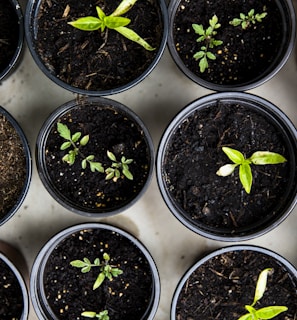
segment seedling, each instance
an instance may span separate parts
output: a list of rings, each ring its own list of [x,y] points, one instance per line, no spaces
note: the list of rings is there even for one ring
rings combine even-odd
[[[245,308],[249,313],[246,314],[240,317],[238,320],[258,320],[271,319],[275,317],[281,313],[286,311],[289,309],[285,306],[272,306],[264,307],[260,309],[256,310],[254,307],[257,302],[262,298],[266,289],[267,279],[268,274],[272,272],[273,269],[269,268],[265,268],[260,274],[257,281],[253,303],[250,305],[246,305]]]
[[[247,15],[240,13],[240,17],[239,18],[235,18],[231,21],[229,23],[234,26],[238,26],[241,25],[242,29],[246,29],[250,27],[252,24],[256,24],[256,22],[262,22],[263,19],[267,16],[267,12],[264,12],[260,14],[259,13],[255,14],[255,10],[253,9],[251,9],[248,13]]]
[[[103,254],[103,260],[105,261],[100,261],[100,259],[96,258],[93,263],[87,258],[86,257],[82,260],[75,260],[70,262],[71,266],[78,268],[80,268],[82,273],[88,273],[93,267],[98,268],[99,268],[100,272],[97,277],[93,285],[93,290],[95,290],[100,287],[103,282],[107,277],[108,280],[112,280],[113,278],[118,276],[122,274],[123,272],[122,270],[109,264],[110,258],[110,256],[106,253]]]
[[[108,315],[108,310],[103,310],[105,311],[102,311],[97,314],[96,312],[92,311],[86,311],[80,314],[83,316],[89,318],[98,318],[100,320],[108,320],[110,319]]]
[[[201,50],[197,52],[192,56],[196,61],[200,59],[199,63],[200,71],[202,73],[207,69],[209,65],[208,63],[208,59],[212,60],[216,60],[216,56],[208,49],[212,49],[217,46],[222,45],[223,41],[217,40],[214,38],[217,33],[217,29],[221,27],[221,25],[218,21],[218,18],[215,14],[209,21],[209,27],[205,30],[202,24],[191,24],[196,34],[200,36],[196,41],[198,42],[202,42],[205,44],[199,49]]]
[[[86,156],[81,152],[81,147],[86,146],[89,141],[89,135],[82,136],[82,132],[77,132],[73,134],[71,132],[67,126],[59,122],[57,124],[57,129],[60,136],[66,140],[61,146],[59,150],[65,150],[70,149],[66,155],[61,159],[70,165],[74,164],[78,155],[83,159],[81,162],[82,169],[86,169],[88,163],[92,172],[98,171],[99,172],[104,173],[104,169],[101,163],[93,161],[95,157],[94,155],[90,155]]]
[[[228,147],[223,147],[222,150],[234,164],[227,164],[219,168],[216,174],[220,176],[227,176],[232,174],[237,166],[239,166],[239,176],[241,183],[245,190],[248,194],[250,193],[253,179],[252,174],[251,168],[251,164],[259,165],[278,164],[283,163],[287,161],[283,156],[277,153],[266,151],[258,151],[253,153],[251,157],[246,159],[243,154],[239,151]]]
[[[135,42],[140,45],[144,47],[146,50],[151,51],[156,50],[142,38],[134,31],[126,26],[130,24],[131,20],[128,18],[121,16],[128,12],[133,6],[137,0],[122,0],[122,1],[112,14],[107,16],[100,7],[96,6],[96,9],[98,17],[89,16],[80,18],[75,21],[68,22],[71,26],[84,31],[93,31],[101,29],[101,32],[104,32],[105,28],[114,30],[118,32],[128,39]]]
[[[124,176],[130,180],[133,180],[133,176],[132,174],[129,170],[129,166],[133,161],[133,159],[126,159],[126,157],[122,156],[120,161],[118,161],[113,153],[107,150],[107,154],[108,158],[112,161],[112,163],[111,167],[107,168],[105,171],[107,180],[114,179],[112,180],[116,182],[118,178],[120,178],[121,175],[120,170],[121,170]]]

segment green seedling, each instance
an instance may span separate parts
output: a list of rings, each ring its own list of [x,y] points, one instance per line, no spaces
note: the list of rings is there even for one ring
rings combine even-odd
[[[74,164],[78,155],[83,159],[81,162],[82,169],[86,169],[88,163],[92,172],[98,171],[99,172],[104,173],[104,169],[101,163],[93,161],[95,157],[94,155],[90,155],[86,156],[81,152],[81,147],[86,146],[89,141],[89,135],[82,136],[82,132],[77,132],[73,134],[71,132],[67,126],[59,122],[57,124],[57,130],[59,134],[62,138],[66,140],[61,146],[59,150],[65,150],[70,149],[66,155],[61,159],[70,165]]]
[[[286,311],[289,309],[285,306],[270,306],[261,308],[257,310],[254,307],[257,302],[262,298],[266,289],[267,282],[267,278],[268,274],[272,272],[272,268],[265,268],[260,274],[257,281],[253,303],[250,305],[246,305],[245,308],[248,312],[248,313],[240,317],[238,320],[258,320],[271,319],[275,317],[281,313]]]
[[[82,259],[84,260],[75,260],[70,262],[71,266],[78,268],[80,268],[82,273],[88,273],[93,267],[98,268],[99,268],[100,272],[97,277],[93,285],[93,290],[95,290],[100,287],[103,282],[107,277],[108,280],[112,280],[113,278],[118,276],[122,274],[123,272],[122,270],[109,264],[110,258],[110,256],[106,253],[104,253],[103,256],[103,262],[102,260],[101,262],[99,258],[96,258],[93,263],[87,258]]]
[[[239,176],[241,183],[245,190],[248,194],[250,193],[253,179],[252,174],[251,168],[250,164],[258,165],[279,164],[288,161],[280,154],[267,151],[258,151],[253,153],[251,157],[246,159],[243,154],[239,151],[228,147],[223,147],[222,150],[234,164],[227,164],[219,168],[216,174],[220,176],[227,176],[232,174],[237,166],[239,166]]]
[[[100,7],[96,6],[97,13],[98,17],[89,16],[80,18],[75,21],[68,22],[71,26],[84,31],[95,31],[101,29],[101,32],[104,32],[105,28],[115,30],[128,39],[144,47],[146,50],[151,51],[156,50],[142,38],[134,31],[126,26],[130,24],[131,20],[128,18],[121,16],[128,12],[133,6],[137,0],[123,0],[115,10],[113,13],[107,16]]]
[[[126,157],[122,156],[120,161],[118,161],[113,153],[107,150],[107,154],[108,158],[112,161],[112,163],[111,167],[110,167],[105,170],[106,176],[106,180],[108,180],[112,179],[116,182],[119,177],[120,179],[121,174],[120,170],[121,170],[123,175],[129,180],[133,180],[133,176],[131,172],[129,170],[129,166],[133,161],[133,159],[126,159]]]
[[[86,311],[80,314],[83,316],[89,318],[98,318],[100,320],[108,320],[110,319],[108,315],[108,310],[103,310],[105,311],[102,311],[97,314],[96,312],[92,311]]]
[[[267,12],[264,12],[260,14],[259,13],[255,14],[255,10],[253,9],[251,9],[248,13],[247,15],[240,13],[240,17],[239,18],[235,18],[231,21],[229,23],[234,26],[238,26],[241,25],[242,29],[246,29],[250,27],[251,25],[256,23],[257,22],[262,22],[263,19],[267,16]]]
[[[208,59],[212,60],[216,60],[216,56],[209,50],[217,46],[222,45],[224,41],[218,40],[214,38],[217,33],[217,29],[221,27],[221,25],[218,21],[218,18],[215,14],[209,21],[209,27],[205,29],[202,24],[192,24],[193,30],[194,28],[195,33],[199,35],[199,38],[195,41],[199,42],[203,42],[205,44],[199,49],[201,50],[197,52],[192,56],[196,61],[200,60],[199,61],[200,72],[202,73],[207,69],[209,65],[208,63]]]

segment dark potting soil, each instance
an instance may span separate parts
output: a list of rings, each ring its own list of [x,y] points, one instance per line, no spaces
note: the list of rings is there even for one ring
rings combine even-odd
[[[49,258],[45,268],[44,279],[44,287],[47,300],[55,315],[59,319],[86,319],[80,315],[84,311],[94,311],[98,313],[104,310],[108,310],[110,319],[117,320],[140,320],[145,313],[148,307],[153,289],[152,284],[152,276],[148,262],[143,253],[130,240],[123,236],[110,230],[96,229],[89,229],[74,233],[66,238],[54,249]],[[71,266],[70,262],[74,260],[82,260],[85,256],[93,262],[97,257],[101,261],[104,252],[108,253],[111,259],[109,264],[122,270],[122,274],[112,280],[105,279],[101,286],[97,289],[93,290],[93,285],[99,273],[98,268],[92,268],[90,272],[83,274],[80,269]]]
[[[0,307],[0,320],[16,320],[21,319],[22,314],[24,305],[23,298],[22,290],[19,283],[17,278],[13,272],[6,263],[2,260],[0,260],[0,298],[1,302]]]
[[[126,204],[136,197],[143,187],[147,180],[150,169],[150,157],[149,148],[143,131],[128,115],[122,112],[115,111],[112,107],[91,105],[86,104],[63,115],[58,121],[67,125],[73,135],[77,131],[82,132],[82,136],[89,135],[90,139],[87,145],[80,148],[81,152],[86,156],[91,155],[95,155],[94,161],[103,163],[104,170],[111,166],[112,162],[107,156],[107,151],[113,152],[119,161],[123,155],[128,159],[133,159],[133,162],[129,165],[129,169],[133,175],[133,180],[128,179],[122,175],[115,183],[113,180],[106,180],[106,174],[98,172],[91,172],[90,168],[82,169],[81,165],[82,157],[78,156],[74,164],[71,165],[61,160],[68,150],[61,151],[60,147],[65,140],[58,135],[56,123],[50,131],[46,145],[46,164],[48,173],[55,187],[63,196],[67,201],[92,212],[110,211]]]
[[[18,200],[24,187],[24,184],[26,180],[26,159],[22,142],[18,134],[14,128],[4,115],[0,114],[0,173],[1,171],[0,180],[0,219],[2,218],[11,210]]]
[[[15,53],[18,45],[19,35],[19,30],[18,17],[13,6],[10,1],[1,1],[0,4],[0,73],[4,71],[12,60]]]
[[[287,147],[280,132],[276,129],[275,125],[267,121],[262,114],[251,109],[247,106],[234,104],[223,103],[219,101],[201,110],[195,111],[179,125],[169,142],[164,159],[164,176],[170,195],[187,218],[198,226],[211,230],[221,228],[220,232],[230,234],[239,234],[246,229],[264,224],[275,215],[277,210],[285,205],[284,196],[288,189],[288,182],[290,178],[290,162]],[[237,167],[232,175],[225,177],[219,177],[216,173],[221,166],[231,162],[222,150],[222,146],[228,146],[242,152],[246,157],[250,157],[254,151],[268,151],[280,153],[285,156],[288,162],[276,165],[251,165],[253,177],[253,182],[250,194],[245,192],[240,182]]]
[[[258,303],[254,306],[257,310],[264,307],[279,305],[289,307],[287,311],[275,317],[274,320],[291,320],[295,319],[297,311],[297,284],[290,273],[286,270],[284,265],[265,254],[260,253],[247,250],[224,253],[208,260],[196,269],[190,276],[184,285],[180,293],[177,303],[176,319],[179,320],[235,320],[247,313],[244,305],[251,305],[253,301],[257,280],[261,271],[267,268],[273,268],[273,273],[268,275],[266,290],[263,296]]]
[[[141,46],[127,39],[114,30],[89,32],[76,29],[66,23],[84,16],[92,16],[97,17],[96,6],[100,6],[107,16],[114,11],[121,1],[90,0],[84,1],[71,0],[63,1],[42,0],[38,17],[38,31],[35,44],[39,54],[49,70],[61,80],[70,85],[82,89],[95,91],[112,89],[123,85],[139,77],[145,71],[155,58],[158,50],[148,51]],[[143,0],[136,3],[131,10],[124,15],[132,21],[127,27],[133,29],[153,47],[158,48],[161,42],[163,28],[160,9],[158,9],[158,1]],[[69,14],[65,13],[66,6],[70,7]]]
[[[274,0],[229,0],[221,1],[211,0],[207,1],[203,0],[181,0],[174,22],[174,40],[177,51],[186,67],[199,77],[207,81],[217,84],[233,85],[240,84],[250,81],[262,75],[270,66],[275,64],[279,53],[279,49],[283,46],[283,42],[284,19],[281,15],[277,2]],[[199,35],[194,32],[192,24],[202,24],[206,29],[209,25],[209,20],[216,14],[221,27],[216,30],[215,40],[222,40],[223,44],[214,48],[209,50],[216,56],[216,60],[209,60],[209,68],[202,73],[200,71],[199,62],[192,57],[205,44],[202,42],[197,42]],[[228,23],[235,18],[239,18],[240,13],[247,14],[251,9],[255,9],[255,14],[260,13],[267,12],[267,16],[263,20],[244,30],[240,26],[234,27]]]

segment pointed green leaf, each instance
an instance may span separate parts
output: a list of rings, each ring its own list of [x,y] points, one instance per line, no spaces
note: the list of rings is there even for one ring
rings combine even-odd
[[[113,161],[117,161],[115,156],[112,152],[108,151],[107,150],[107,155],[110,160]]]
[[[87,17],[83,17],[76,20],[77,21],[68,22],[68,24],[78,29],[85,31],[93,31],[97,30],[102,27],[102,21],[95,17],[89,16]]]
[[[249,313],[247,314],[246,314],[240,317],[238,320],[254,320],[252,315]]]
[[[70,147],[71,147],[71,143],[72,142],[68,141],[66,142],[65,142],[61,145],[60,150],[65,150]]]
[[[288,309],[287,307],[283,306],[268,306],[270,307],[265,307],[258,310],[256,312],[257,319],[261,319],[265,320],[267,319],[271,319],[275,317],[281,313],[287,311]]]
[[[281,155],[277,153],[266,151],[258,151],[254,153],[253,154],[250,158],[253,164],[259,165],[274,164],[278,164],[283,163],[287,161],[286,158]]]
[[[81,268],[86,266],[84,265],[86,265],[84,261],[78,260],[74,260],[70,262],[70,265],[74,267]]]
[[[86,157],[86,160],[90,161],[94,160],[95,156],[94,155],[90,155]]]
[[[252,306],[246,305],[245,307],[247,311],[250,311],[248,312],[252,315],[252,319],[254,320],[258,320],[256,317],[256,309]]]
[[[104,253],[103,254],[103,258],[106,262],[110,261],[110,257],[106,252]]]
[[[107,171],[106,169],[106,172],[107,174],[105,179],[108,180],[112,179],[113,178],[115,173],[113,172],[115,171]]]
[[[122,171],[125,177],[130,180],[133,180],[133,176],[131,172],[130,173],[129,169],[125,168],[124,167]]]
[[[136,2],[138,0],[122,0],[118,7],[115,10],[111,15],[112,16],[120,16],[124,14],[129,11]]]
[[[223,176],[224,177],[232,174],[233,173],[235,169],[238,164],[227,164],[223,166],[219,168],[219,170],[215,173],[219,176]]]
[[[100,259],[98,258],[97,257],[94,261],[94,265],[99,266],[100,264]]]
[[[105,277],[104,273],[101,272],[98,276],[94,284],[93,285],[93,290],[96,290],[103,282],[105,278]]]
[[[83,273],[87,273],[91,270],[91,266],[86,266],[82,268],[81,271]]]
[[[196,60],[198,60],[205,56],[205,52],[201,51],[198,52],[193,55],[193,58]]]
[[[215,60],[216,58],[216,57],[213,53],[209,52],[206,53],[207,57],[208,58],[212,60]]]
[[[249,194],[251,189],[252,183],[252,174],[250,165],[248,163],[244,163],[240,165],[239,170],[239,174],[240,180],[246,192],[247,193]]]
[[[81,163],[82,169],[86,169],[87,165],[87,160],[85,159],[83,159]]]
[[[231,22],[230,20],[230,24],[234,26],[239,26],[242,22],[242,20],[237,18],[234,18]]]
[[[208,62],[206,57],[205,56],[200,60],[199,65],[201,74],[202,73],[208,68]]]
[[[198,34],[203,37],[204,40],[204,38],[205,32],[203,27],[200,23],[200,25],[196,24],[192,24],[192,28],[193,28],[196,34]]]
[[[273,270],[271,268],[267,268],[262,271],[261,272],[258,278],[255,291],[254,300],[252,304],[253,307],[262,297],[265,291],[267,282],[267,278],[268,274]]]
[[[77,142],[80,138],[81,136],[81,132],[77,132],[73,134],[71,138],[73,142]]]
[[[89,135],[85,135],[80,141],[80,145],[83,146],[87,145],[87,144],[89,141]]]
[[[237,164],[241,164],[243,163],[245,159],[243,155],[240,151],[227,147],[223,147],[222,149],[223,151],[228,157],[231,161]]]
[[[97,172],[104,173],[104,169],[101,163],[99,162],[90,162],[90,168],[92,172],[99,171]]]
[[[114,29],[128,39],[140,45],[144,48],[149,51],[151,51],[155,50],[155,49],[135,32],[131,29],[128,28],[124,26],[116,28],[114,28]]]
[[[58,122],[57,125],[57,130],[60,136],[65,139],[67,140],[71,140],[71,133],[67,126],[68,125],[61,124],[63,123]]]
[[[103,21],[106,16],[102,9],[98,6],[96,6],[96,8],[97,14],[100,20]]]
[[[95,313],[97,312],[89,311],[84,311],[86,312],[82,312],[81,315],[81,316],[89,318],[95,318],[97,314]]]
[[[106,27],[108,27],[110,29],[115,29],[119,27],[122,27],[127,25],[132,21],[129,19],[124,17],[120,17],[106,16],[104,20]]]

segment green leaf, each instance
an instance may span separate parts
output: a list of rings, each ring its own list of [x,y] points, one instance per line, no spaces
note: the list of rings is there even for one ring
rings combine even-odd
[[[71,138],[71,139],[73,142],[77,142],[80,138],[81,136],[81,132],[77,132],[73,134]]]
[[[110,261],[110,257],[106,252],[104,253],[103,254],[103,258],[106,262]]]
[[[199,25],[197,24],[192,24],[192,28],[194,29],[195,33],[200,35],[203,36],[203,40],[205,39],[204,34],[205,36],[205,32],[203,27],[200,23]]]
[[[95,318],[97,314],[95,313],[97,312],[89,311],[84,311],[86,312],[82,312],[81,315],[85,317],[91,318]]]
[[[219,170],[215,173],[219,176],[223,176],[224,177],[232,174],[237,166],[239,165],[237,164],[227,164],[223,166],[219,168]]]
[[[98,6],[96,6],[96,8],[97,14],[100,20],[103,21],[106,16],[102,9]]]
[[[116,277],[124,273],[123,272],[121,269],[117,268],[112,268],[112,271],[111,269],[112,276]]]
[[[281,155],[277,153],[266,151],[258,151],[254,153],[253,154],[250,158],[249,158],[253,164],[259,165],[274,164],[278,164],[283,163],[287,161],[286,158]]]
[[[250,17],[253,17],[255,11],[256,10],[252,9],[248,12],[248,16]]]
[[[254,300],[252,304],[253,307],[262,297],[265,291],[267,283],[267,278],[268,274],[272,271],[272,268],[267,268],[262,271],[261,272],[258,278],[255,291]]]
[[[68,142],[65,142],[61,145],[60,150],[65,150],[70,147],[72,146],[70,145],[72,145],[70,141],[66,141]]]
[[[216,58],[216,57],[213,53],[209,52],[206,53],[207,58],[212,59],[210,60],[215,60]]]
[[[87,159],[83,159],[81,163],[82,169],[86,169],[87,165]]]
[[[260,309],[256,311],[256,315],[258,318],[259,319],[263,319],[263,320],[267,319],[271,319],[275,317],[281,313],[287,311],[288,309],[287,307],[283,306],[268,306],[270,307],[265,307]]]
[[[231,161],[237,164],[242,164],[245,160],[245,159],[243,155],[240,151],[227,147],[223,147],[222,149],[223,151],[228,157]]]
[[[85,267],[86,263],[84,261],[78,260],[74,260],[70,262],[70,265],[77,268],[81,268]]]
[[[94,261],[94,265],[96,266],[100,266],[100,259],[98,258],[97,257]]]
[[[215,14],[209,21],[209,25],[213,28],[215,28],[215,27],[218,22],[218,18]]]
[[[98,276],[96,280],[93,285],[93,290],[96,290],[99,286],[100,288],[100,286],[103,282],[105,278],[105,274],[101,272]]]
[[[134,42],[135,42],[145,48],[146,50],[151,51],[155,50],[155,48],[154,48],[149,44],[135,32],[131,29],[128,28],[124,26],[122,26],[114,29],[128,39]]]
[[[87,145],[87,144],[89,141],[89,135],[85,135],[80,141],[80,145],[83,146]]]
[[[107,150],[107,154],[108,158],[112,161],[116,161],[115,162],[117,161],[115,156],[112,152],[108,151]]]
[[[129,165],[129,164],[133,163],[133,159],[126,159],[123,161],[123,158],[125,158],[124,156],[121,161],[122,161],[122,163]]]
[[[76,20],[77,21],[68,22],[70,25],[78,29],[85,31],[93,31],[97,30],[102,27],[102,21],[99,19],[95,17],[89,16],[85,17],[83,17]]]
[[[213,40],[212,42],[214,46],[218,46],[223,44],[223,41],[219,40]]]
[[[208,62],[206,56],[205,56],[200,60],[199,65],[201,74],[202,73],[208,68]]]
[[[122,0],[118,7],[115,10],[111,15],[114,16],[120,16],[124,14],[129,11],[136,2],[138,0]]]
[[[242,22],[242,20],[238,18],[234,18],[231,22],[230,20],[230,24],[234,26],[239,26]]]
[[[81,269],[82,274],[83,273],[87,273],[91,270],[91,266],[89,265],[84,267]]]
[[[106,16],[104,20],[105,25],[110,29],[115,29],[119,27],[122,27],[127,25],[132,21],[129,19],[124,17],[120,17]]]
[[[125,177],[130,180],[133,180],[133,176],[131,172],[130,173],[129,169],[125,168],[124,167],[122,171]]]
[[[97,172],[104,173],[104,169],[101,163],[99,162],[90,162],[90,168],[92,172],[99,171]]]
[[[193,58],[196,60],[198,60],[205,56],[205,52],[201,51],[198,52],[193,55]]]
[[[94,160],[95,156],[94,155],[90,155],[86,157],[87,162],[88,161],[90,161]]]
[[[247,193],[249,194],[251,189],[252,183],[252,174],[250,165],[248,163],[244,163],[240,165],[239,170],[239,174],[240,180],[246,192]]]
[[[105,170],[106,174],[107,174],[105,179],[108,180],[109,180],[113,178],[115,173],[114,170],[114,169],[109,168],[107,169]],[[107,170],[110,169],[112,170]]]
[[[67,140],[71,140],[71,133],[67,126],[68,125],[61,124],[63,123],[58,122],[57,125],[57,130],[60,136],[65,139]]]
[[[247,314],[246,314],[240,317],[238,320],[254,320],[252,315],[249,313]]]

